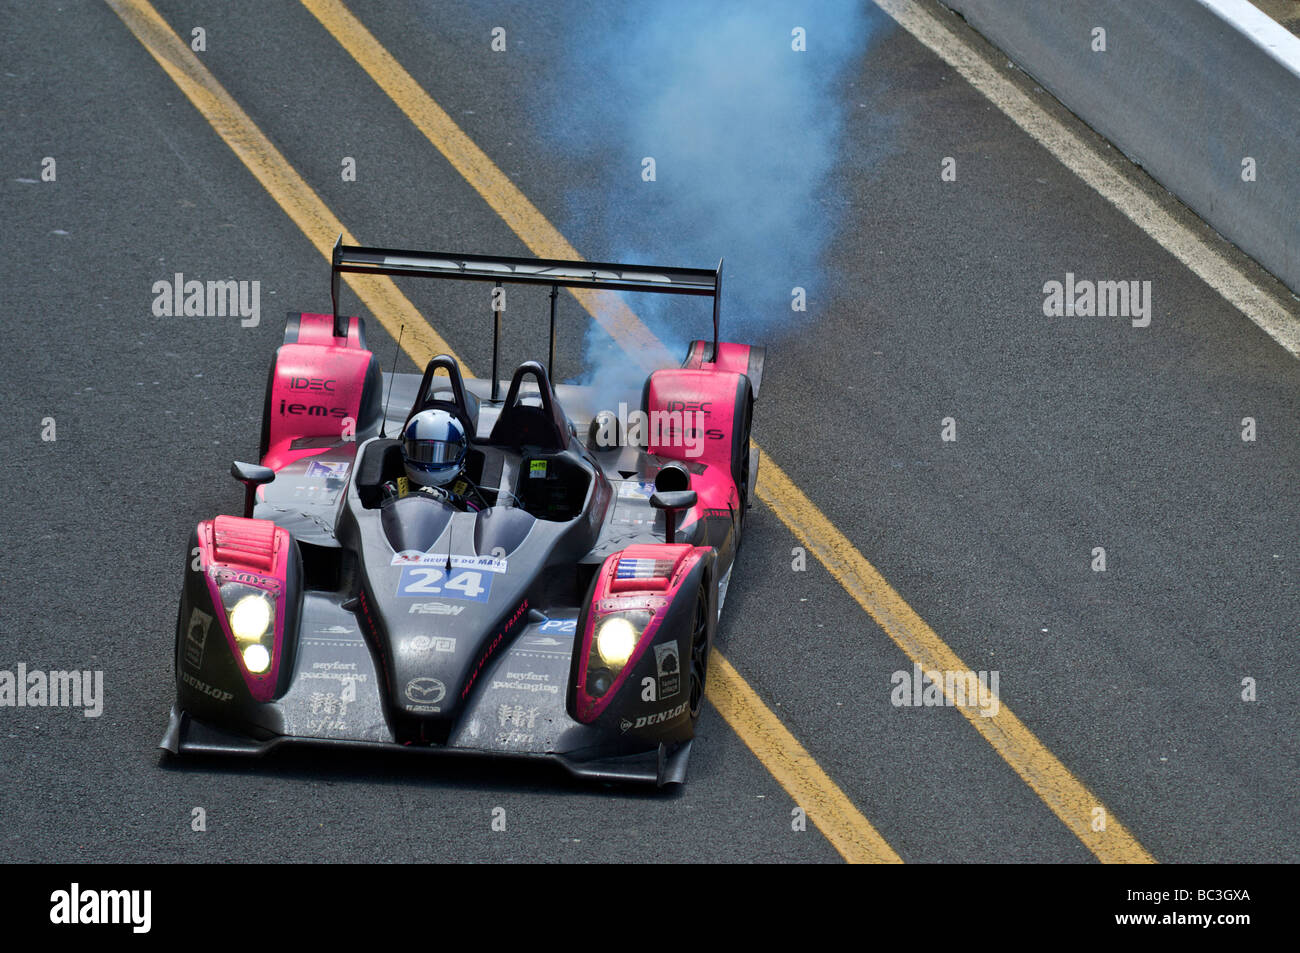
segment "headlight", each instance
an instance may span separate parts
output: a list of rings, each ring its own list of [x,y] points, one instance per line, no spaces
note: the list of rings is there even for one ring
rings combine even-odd
[[[622,668],[627,662],[635,648],[638,632],[626,618],[616,616],[605,619],[601,622],[596,635],[596,647],[602,662],[616,670]]]
[[[270,652],[260,643],[254,643],[243,649],[243,661],[250,672],[257,674],[265,672],[269,669],[271,660]]]
[[[242,642],[257,642],[266,634],[273,617],[273,607],[267,598],[259,594],[249,594],[241,597],[235,604],[229,615],[232,632],[236,639]],[[266,669],[254,669],[250,664],[250,670],[261,671]]]
[[[243,583],[228,581],[219,586],[220,597],[226,614],[230,634],[236,639],[237,653],[247,674],[260,676],[270,672],[274,659],[275,623],[277,608],[277,597],[263,589]]]
[[[655,614],[650,610],[622,610],[597,620],[593,639],[590,645],[587,666],[586,691],[593,698],[600,698],[610,690],[636,650],[639,640]]]

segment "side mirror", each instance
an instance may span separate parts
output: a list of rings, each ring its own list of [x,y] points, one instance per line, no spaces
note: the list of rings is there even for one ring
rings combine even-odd
[[[696,505],[698,497],[695,490],[681,490],[679,491],[665,491],[653,493],[650,499],[651,507],[665,511],[665,541],[670,544],[675,542],[676,511],[688,509]]]
[[[230,471],[232,477],[245,485],[245,498],[244,515],[247,519],[252,517],[256,498],[256,487],[274,481],[276,474],[270,467],[236,461],[232,465]]]

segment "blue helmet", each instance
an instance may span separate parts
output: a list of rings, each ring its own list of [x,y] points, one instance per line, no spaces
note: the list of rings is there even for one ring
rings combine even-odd
[[[409,480],[421,486],[444,486],[453,480],[461,471],[467,452],[467,441],[464,429],[454,416],[443,410],[431,409],[422,411],[412,416],[403,429],[402,446],[406,472]]]

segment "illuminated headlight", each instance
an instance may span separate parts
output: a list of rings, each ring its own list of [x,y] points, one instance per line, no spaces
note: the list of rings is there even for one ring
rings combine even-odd
[[[589,651],[585,685],[587,693],[594,698],[600,698],[610,690],[629,663],[645,630],[653,618],[653,612],[639,609],[620,611],[597,620],[594,634]]]
[[[247,674],[260,676],[269,672],[273,664],[275,627],[277,604],[276,596],[260,588],[241,583],[227,582],[220,586],[220,597],[225,611],[230,633],[235,638],[237,654]]]
[[[243,659],[246,666],[249,671],[256,674],[264,673],[269,669],[271,661],[270,652],[260,643],[254,643],[243,648]]]
[[[605,664],[616,670],[621,669],[627,662],[635,647],[638,633],[630,621],[620,616],[614,616],[606,619],[600,623],[596,637],[597,653]]]
[[[229,613],[232,634],[241,642],[258,642],[266,633],[270,626],[273,616],[273,607],[267,598],[259,594],[243,595],[236,603]],[[256,668],[249,664],[250,671],[264,671],[266,667]],[[245,661],[249,651],[245,650]],[[250,650],[257,646],[249,646]]]

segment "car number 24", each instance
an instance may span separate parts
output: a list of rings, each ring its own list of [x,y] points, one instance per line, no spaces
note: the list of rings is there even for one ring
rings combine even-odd
[[[438,596],[455,600],[486,603],[490,596],[492,575],[475,570],[454,568],[448,573],[444,568],[429,566],[412,566],[402,568],[397,593],[399,597],[423,598]]]

